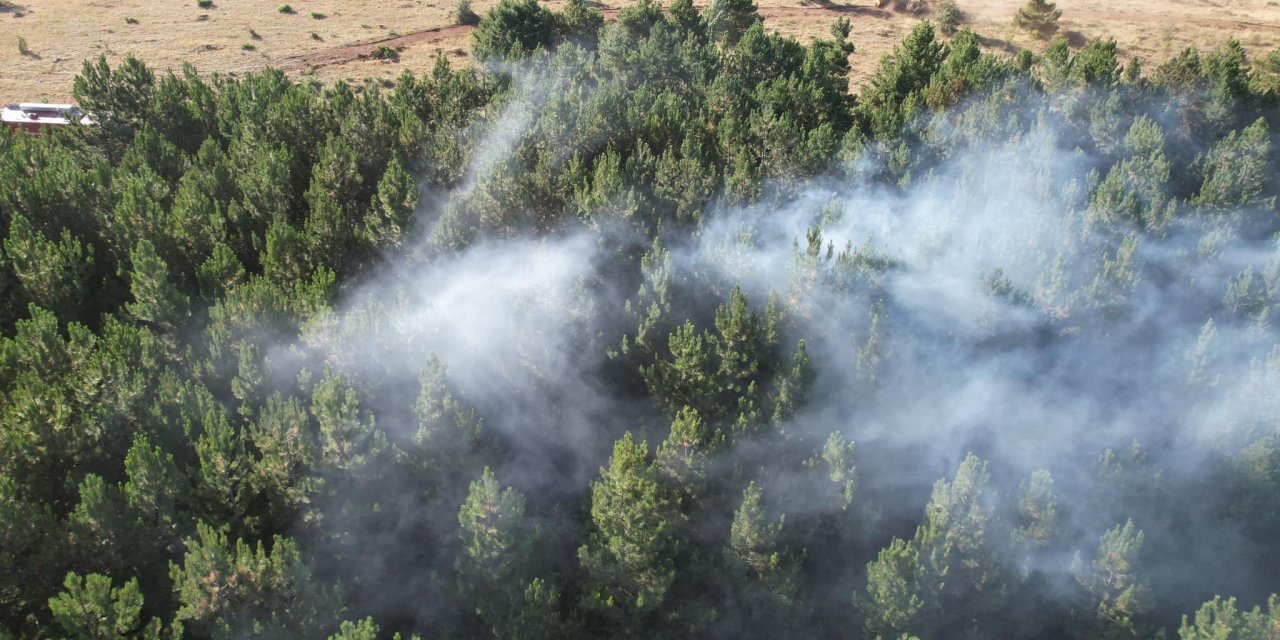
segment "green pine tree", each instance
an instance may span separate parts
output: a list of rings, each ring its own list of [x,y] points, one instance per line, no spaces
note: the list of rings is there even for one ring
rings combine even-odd
[[[654,630],[668,591],[675,579],[674,555],[677,542],[674,537],[677,505],[656,479],[648,460],[648,446],[627,434],[615,444],[608,467],[600,470],[600,478],[591,484],[591,532],[587,543],[577,552],[585,575],[582,608],[608,624],[616,633],[631,634]]]
[[[1034,33],[1041,36],[1051,35],[1057,31],[1059,27],[1058,22],[1062,12],[1057,8],[1055,3],[1048,0],[1029,0],[1019,9],[1014,18],[1014,26]]]
[[[165,331],[172,331],[189,315],[188,300],[170,280],[168,267],[163,259],[157,255],[150,241],[140,240],[131,254],[130,289],[134,301],[125,305],[126,309],[134,318]]]
[[[512,487],[502,488],[491,470],[486,467],[479,479],[471,483],[468,494],[458,513],[459,535],[462,546],[455,565],[458,577],[458,590],[465,617],[473,617],[480,622],[479,633],[491,633],[513,617],[520,606],[521,589],[525,584],[524,574],[529,568],[532,532],[524,521],[525,497]]]

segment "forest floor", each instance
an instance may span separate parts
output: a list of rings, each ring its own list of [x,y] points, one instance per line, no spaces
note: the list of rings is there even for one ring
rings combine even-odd
[[[104,54],[113,63],[132,52],[154,69],[179,68],[183,61],[193,62],[200,71],[237,75],[269,66],[281,67],[294,77],[312,76],[323,82],[371,77],[390,80],[406,68],[419,72],[429,69],[438,52],[455,59],[467,59],[471,28],[453,25],[454,0],[292,0],[292,13],[281,13],[279,0],[215,0],[211,7],[199,8],[195,0],[0,0],[0,46],[10,50],[0,70],[0,102],[69,100],[72,82],[84,59]],[[1280,48],[1280,0],[1059,0],[1062,32],[1076,48],[1097,37],[1115,37],[1123,61],[1135,56],[1145,63],[1166,59],[1189,45],[1211,50],[1234,36],[1255,56]],[[844,15],[852,21],[854,84],[873,71],[879,59],[923,17],[876,7],[873,0],[757,0],[767,28],[805,41],[828,34],[831,22]],[[1040,50],[1047,44],[1013,28],[1010,20],[1023,0],[957,0],[968,26],[984,37],[984,45],[993,51]],[[611,18],[632,0],[590,2]],[[380,60],[371,55],[381,45],[397,50],[398,60]],[[498,0],[476,0],[472,6],[481,14]],[[546,4],[558,10],[565,0],[551,0]],[[18,38],[26,42],[27,53],[19,51]],[[700,7],[710,0],[694,0]]]

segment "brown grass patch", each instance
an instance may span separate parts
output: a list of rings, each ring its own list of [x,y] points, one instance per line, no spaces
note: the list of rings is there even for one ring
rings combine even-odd
[[[470,43],[470,27],[454,25],[456,1],[422,0],[369,0],[355,4],[341,0],[314,0],[291,14],[279,13],[280,1],[246,0],[217,3],[210,9],[197,8],[195,0],[117,0],[87,4],[76,0],[49,0],[25,4],[17,0],[0,13],[0,32],[20,33],[41,57],[18,56],[15,45],[0,86],[0,102],[66,100],[82,60],[104,53],[112,63],[132,52],[159,72],[190,60],[203,72],[240,73],[275,65],[297,78],[306,73],[324,83],[340,78],[391,78],[404,69],[428,71],[438,51],[463,61]],[[1280,5],[1274,0],[1238,0],[1229,12],[1199,0],[1129,0],[1123,3],[1104,0],[1061,0],[1063,33],[1071,33],[1076,45],[1100,37],[1115,37],[1124,57],[1139,56],[1145,68],[1189,45],[1212,49],[1232,37],[1240,38],[1252,55],[1265,54],[1280,41]],[[852,21],[854,83],[873,71],[881,54],[897,43],[921,17],[876,8],[873,0],[757,0],[767,27],[804,40],[828,35],[830,24],[842,15]],[[1047,43],[1009,26],[1020,0],[956,0],[965,15],[964,25],[1015,48],[1041,49]],[[383,46],[397,50],[399,64],[391,65],[369,55]],[[241,46],[250,32],[258,34],[255,55],[246,55]],[[497,0],[474,0],[473,8],[483,15]],[[629,2],[604,0],[598,4],[612,13]],[[559,9],[563,0],[554,0],[547,5]],[[121,29],[128,17],[138,22]]]

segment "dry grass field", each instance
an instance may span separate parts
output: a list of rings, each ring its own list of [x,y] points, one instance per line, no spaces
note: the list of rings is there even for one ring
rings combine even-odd
[[[215,0],[201,9],[194,0],[0,0],[0,50],[8,49],[0,74],[0,102],[68,100],[72,81],[84,59],[104,54],[113,62],[132,52],[155,69],[176,68],[188,60],[205,73],[240,74],[267,66],[281,67],[294,77],[312,76],[326,82],[342,78],[392,78],[405,69],[426,70],[440,51],[458,60],[467,58],[471,28],[453,26],[454,0],[292,0],[292,12],[280,12],[280,1],[248,0]],[[1161,60],[1189,45],[1210,49],[1235,36],[1255,56],[1280,47],[1280,0],[1060,0],[1062,32],[1075,47],[1097,37],[1116,37],[1123,59]],[[853,25],[855,83],[873,69],[880,55],[891,48],[922,16],[876,8],[873,0],[756,0],[769,29],[806,39],[826,34],[833,19],[847,15]],[[985,37],[988,48],[1011,51],[1021,47],[1040,48],[1045,44],[1012,28],[1011,19],[1022,0],[958,0],[967,25]],[[379,45],[390,46],[400,53],[397,61],[378,60],[369,55]],[[607,0],[594,4],[610,15],[631,0]],[[474,10],[482,13],[497,0],[476,0]],[[26,53],[20,52],[19,39],[25,42]],[[560,0],[548,4],[559,9]]]

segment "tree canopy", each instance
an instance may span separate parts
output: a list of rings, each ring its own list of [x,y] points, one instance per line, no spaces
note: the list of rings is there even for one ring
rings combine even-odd
[[[273,69],[236,76],[152,70],[140,59],[86,61],[71,90],[99,124],[0,139],[0,638],[430,638],[443,637],[1272,638],[1280,621],[1280,424],[1280,273],[1277,150],[1279,54],[1253,61],[1235,40],[1207,53],[1189,48],[1150,70],[1120,64],[1115,41],[1052,42],[1043,53],[990,54],[973,31],[921,22],[852,90],[848,20],[807,44],[767,29],[751,0],[633,4],[611,21],[580,0],[554,12],[535,0],[501,0],[474,27],[475,66],[407,70],[392,83],[302,84]],[[1036,0],[1017,14],[1024,27],[1051,34],[1061,12]]]

